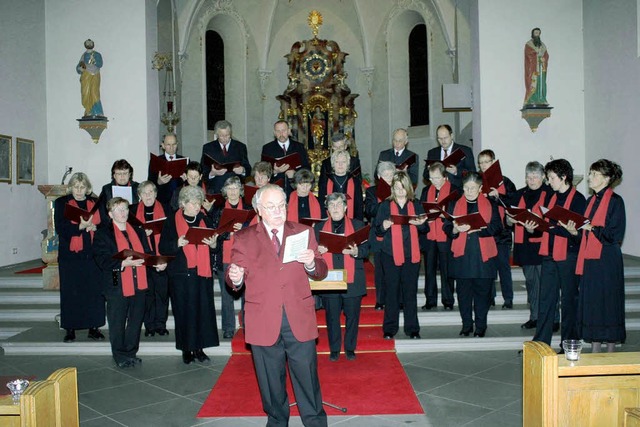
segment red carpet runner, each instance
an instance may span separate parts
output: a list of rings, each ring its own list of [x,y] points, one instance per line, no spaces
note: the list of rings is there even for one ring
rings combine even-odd
[[[327,356],[329,351],[323,310],[318,311],[319,336],[318,343],[318,367],[321,386],[324,401],[347,409],[346,415],[405,414],[424,414],[423,410],[403,369],[394,351],[394,341],[382,339],[382,325],[383,311],[374,311],[375,299],[375,290],[373,286],[373,269],[370,263],[365,263],[365,270],[367,274],[368,294],[363,300],[358,338],[357,357],[356,361],[347,361],[342,353],[339,362],[330,362]],[[198,413],[198,417],[222,417],[265,416],[263,411],[251,356],[249,351],[245,348],[243,331],[239,330],[232,342],[232,355],[204,404]],[[325,406],[328,415],[344,415],[341,411]],[[289,378],[287,378],[288,394],[292,403],[295,399]],[[292,407],[292,416],[298,415],[297,408]],[[242,396],[242,399],[230,398],[230,396]]]

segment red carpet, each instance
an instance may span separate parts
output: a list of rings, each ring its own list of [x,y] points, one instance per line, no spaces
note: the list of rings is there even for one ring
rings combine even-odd
[[[369,353],[357,354],[357,361],[347,361],[342,354],[339,362],[329,362],[327,356],[319,356],[318,365],[320,381],[323,395],[323,401],[347,408],[346,415],[403,414],[424,414],[423,410],[399,361],[394,353]],[[232,355],[227,364],[197,416],[202,417],[221,417],[264,416],[251,355]],[[328,415],[344,415],[341,411],[325,406],[325,410]],[[288,378],[288,392],[291,403],[295,398]],[[299,414],[294,406],[291,412],[293,416]]]
[[[46,266],[47,265],[43,265],[38,267],[37,267],[20,271],[13,273],[16,274],[42,274],[42,272]]]

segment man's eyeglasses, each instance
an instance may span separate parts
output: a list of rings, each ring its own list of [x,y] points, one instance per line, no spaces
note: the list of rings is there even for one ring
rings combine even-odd
[[[287,205],[283,201],[283,203],[276,205],[271,205],[273,204],[267,205],[261,205],[263,209],[270,213],[274,213],[277,211],[283,211],[285,210]]]

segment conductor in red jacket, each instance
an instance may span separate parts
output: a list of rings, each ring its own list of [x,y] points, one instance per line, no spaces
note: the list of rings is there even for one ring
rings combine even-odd
[[[327,276],[327,265],[317,250],[317,245],[312,228],[301,224],[286,221],[286,195],[280,187],[269,184],[258,190],[252,201],[262,221],[236,233],[226,280],[228,285],[238,291],[245,285],[245,340],[251,347],[264,410],[268,414],[268,426],[287,426],[289,419],[289,401],[286,390],[285,371],[287,362],[302,421],[305,426],[327,426],[327,417],[323,408],[319,381],[317,373],[317,356],[315,340],[318,336],[314,299],[311,293],[308,279],[320,280]],[[299,253],[295,262],[283,263],[285,244],[287,237],[308,231],[308,247]]]

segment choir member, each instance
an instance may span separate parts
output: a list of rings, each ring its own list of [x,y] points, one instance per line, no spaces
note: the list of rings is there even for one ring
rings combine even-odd
[[[175,321],[176,348],[182,351],[183,362],[188,365],[196,359],[201,362],[206,362],[210,359],[202,350],[207,347],[218,346],[219,341],[214,303],[210,249],[215,248],[217,244],[217,236],[206,238],[199,242],[186,240],[186,234],[191,227],[212,227],[211,220],[200,210],[205,199],[205,194],[201,187],[188,185],[181,190],[178,199],[180,208],[174,215],[169,217],[165,223],[159,244],[160,254],[176,256],[168,266],[170,300]]]
[[[63,341],[67,343],[75,341],[76,337],[75,330],[80,329],[89,329],[88,338],[95,340],[104,340],[104,336],[98,328],[105,324],[105,302],[100,281],[86,279],[98,277],[98,270],[93,258],[93,236],[102,218],[98,210],[86,220],[80,218],[79,222],[69,220],[64,214],[66,204],[86,210],[90,212],[98,201],[92,197],[92,186],[86,174],[79,172],[72,175],[67,186],[68,195],[56,199],[54,206],[54,220],[56,232],[59,239],[58,252],[58,262],[60,281],[60,325],[66,332]]]
[[[487,315],[490,304],[492,285],[495,279],[497,270],[497,249],[495,237],[502,230],[502,224],[497,207],[481,194],[482,180],[476,172],[470,172],[462,179],[464,196],[455,203],[451,213],[456,217],[462,216],[479,212],[487,226],[480,229],[471,229],[469,224],[459,223],[455,220],[445,220],[444,230],[452,240],[451,247],[451,257],[449,261],[449,273],[456,281],[459,310],[462,320],[462,328],[459,335],[467,336],[473,332],[476,337],[484,337],[487,329]]]
[[[357,341],[362,296],[366,295],[366,284],[363,260],[368,257],[368,242],[358,246],[354,244],[345,249],[340,253],[330,253],[325,246],[319,245],[318,250],[327,263],[329,269],[345,269],[347,273],[347,291],[329,291],[320,293],[325,310],[328,338],[330,349],[329,361],[337,361],[342,345],[342,335],[340,323],[341,313],[345,315],[344,349],[347,360],[354,360]],[[350,219],[345,214],[347,210],[347,200],[345,195],[341,193],[332,193],[326,197],[326,208],[329,216],[328,220],[315,224],[316,238],[319,238],[319,232],[324,231],[336,234],[349,235],[364,227],[364,223],[356,219]]]
[[[346,195],[348,205],[347,214],[350,218],[354,218],[362,221],[364,216],[364,207],[362,191],[362,183],[360,175],[356,176],[349,173],[350,157],[349,153],[345,150],[334,152],[331,156],[332,173],[328,175],[320,177],[318,199],[321,206],[325,204],[326,195],[336,192],[342,193]]]
[[[417,314],[417,286],[420,263],[419,233],[426,233],[429,229],[421,204],[414,197],[413,186],[409,175],[405,172],[397,172],[393,178],[391,188],[391,196],[380,204],[374,224],[376,235],[383,238],[380,243],[381,259],[384,272],[385,296],[383,335],[384,339],[393,339],[399,328],[399,318],[400,304],[403,303],[404,323],[404,333],[412,339],[420,339],[420,327]],[[394,223],[392,216],[402,215],[414,217],[406,224]]]
[[[300,169],[294,175],[292,186],[295,190],[289,196],[287,218],[288,221],[299,222],[299,218],[310,218],[319,219],[324,217],[319,201],[311,191],[315,181],[313,173],[306,169]]]
[[[602,343],[606,343],[608,352],[613,352],[616,343],[624,343],[626,339],[624,274],[621,244],[624,237],[626,225],[625,205],[621,196],[613,192],[613,188],[622,179],[622,169],[618,164],[606,159],[600,159],[591,165],[587,183],[594,194],[588,199],[585,215],[591,221],[583,228],[576,272],[580,275],[578,325],[581,338],[591,343],[593,352],[600,352]]]

